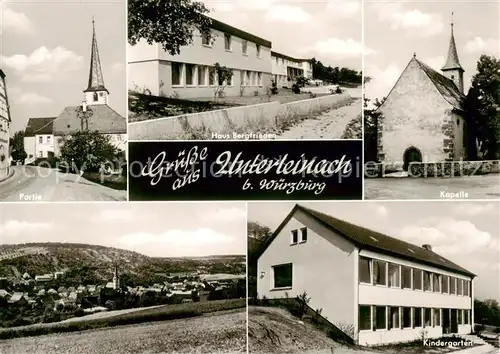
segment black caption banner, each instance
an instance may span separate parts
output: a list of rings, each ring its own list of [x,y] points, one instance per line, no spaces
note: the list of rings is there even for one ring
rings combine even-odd
[[[332,141],[319,141],[298,140],[294,141],[233,141],[129,142],[129,200],[134,201],[169,200],[309,200],[362,199],[362,142],[354,140]]]

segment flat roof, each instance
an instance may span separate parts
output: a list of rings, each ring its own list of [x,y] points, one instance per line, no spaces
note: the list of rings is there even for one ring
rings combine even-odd
[[[249,41],[259,44],[266,47],[271,48],[272,46],[272,42],[262,38],[227,24],[207,16],[212,22],[210,27],[219,31],[230,34]]]
[[[312,59],[307,59],[295,58],[273,51],[271,51],[271,55],[276,57],[292,61],[300,62],[304,62],[305,61],[310,62],[311,60]]]

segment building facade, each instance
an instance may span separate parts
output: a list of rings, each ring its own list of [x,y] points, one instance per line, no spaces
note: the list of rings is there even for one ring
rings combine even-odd
[[[415,54],[377,111],[380,115],[378,121],[378,139],[377,154],[379,162],[387,162],[392,163],[403,162],[405,169],[412,161],[431,162],[436,162],[466,159],[467,145],[467,125],[462,107],[464,97],[463,88],[463,69],[460,64],[455,43],[452,24],[450,40],[447,59],[441,74],[417,59]]]
[[[25,162],[26,164],[33,163],[36,159],[43,158],[49,158],[54,156],[54,147],[53,122],[57,117],[47,117],[45,118],[30,118],[24,133],[24,148],[27,155]]]
[[[7,92],[6,77],[5,73],[0,69],[0,180],[7,177],[9,175],[10,161],[11,161],[10,154],[10,131],[11,121],[9,104]]]
[[[178,55],[172,55],[162,49],[161,45],[156,43],[149,46],[144,40],[133,46],[128,46],[128,72],[129,88],[141,92],[148,90],[152,95],[195,99],[196,98],[213,98],[216,93],[218,82],[217,74],[214,66],[216,62],[233,70],[232,79],[225,84],[223,91],[225,96],[249,96],[266,93],[271,84],[271,80],[276,80],[278,87],[288,87],[290,80],[298,76],[305,76],[312,79],[312,63],[305,59],[297,59],[270,51],[273,44],[269,41],[216,20],[211,19],[212,32],[210,37],[202,36],[198,30],[194,30],[193,41],[191,45],[183,47]]]
[[[418,246],[356,226],[324,214],[297,205],[278,228],[269,241],[258,260],[257,289],[259,297],[276,298],[294,297],[306,292],[310,300],[309,306],[313,309],[322,309],[322,315],[359,345],[375,345],[416,340],[423,335],[427,338],[437,338],[446,333],[468,334],[472,332],[474,288],[474,274],[451,262],[433,251],[430,245]]]

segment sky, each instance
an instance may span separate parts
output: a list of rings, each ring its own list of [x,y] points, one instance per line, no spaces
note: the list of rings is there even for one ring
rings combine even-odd
[[[372,202],[331,202],[299,203],[304,206],[355,224],[417,245],[430,244],[435,252],[454,262],[477,275],[475,284],[476,298],[480,299],[493,298],[500,301],[500,257],[499,228],[500,202],[464,202],[450,201]],[[274,231],[296,204],[285,202],[249,202],[248,207],[248,219],[269,227]]]
[[[11,135],[20,130],[24,130],[30,117],[54,117],[59,115],[66,106],[80,105],[84,97],[83,92],[87,87],[89,73],[92,35],[92,16],[95,20],[97,39],[105,85],[109,92],[109,105],[120,114],[126,116],[126,6],[124,0],[107,0],[103,2],[88,0],[71,0],[44,2],[13,0],[1,0],[0,25],[1,36],[0,47],[0,68],[5,72],[12,120]]]
[[[202,0],[211,11],[209,16],[272,42],[272,50],[289,56],[301,58],[310,58],[314,57],[327,65],[351,68],[360,71],[362,62],[361,0],[322,0],[318,1],[300,0],[228,0],[224,1]]]
[[[246,210],[245,203],[226,202],[160,203],[38,203],[4,204],[0,205],[0,243],[9,244],[40,242],[58,242],[81,243],[114,247],[138,252],[151,257],[191,257],[215,255],[246,255]]]
[[[500,49],[499,35],[500,11],[499,2],[489,1],[410,1],[384,2],[375,0],[364,3],[364,44],[365,48],[364,65],[364,74],[373,78],[365,87],[365,95],[370,99],[386,97],[413,55],[439,72],[446,60],[450,37],[451,14],[453,11],[454,35],[460,62],[465,71],[464,76],[465,94],[470,86],[470,81],[475,72],[478,59],[482,53],[498,56]]]

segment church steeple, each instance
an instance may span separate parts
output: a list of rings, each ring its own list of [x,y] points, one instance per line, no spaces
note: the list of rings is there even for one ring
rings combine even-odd
[[[109,92],[105,87],[103,77],[100,60],[95,28],[95,23],[93,18],[92,23],[93,31],[91,51],[90,66],[88,85],[87,89],[84,91],[85,95],[85,101],[87,105],[107,104]]]
[[[453,81],[459,90],[463,93],[463,74],[464,70],[461,65],[459,61],[458,54],[456,47],[454,36],[454,31],[453,14],[452,12],[451,29],[451,34],[449,46],[448,50],[448,54],[446,62],[442,69],[444,75]]]

